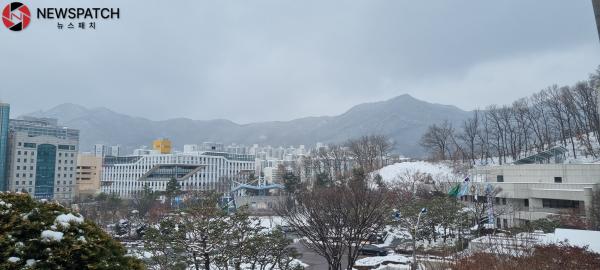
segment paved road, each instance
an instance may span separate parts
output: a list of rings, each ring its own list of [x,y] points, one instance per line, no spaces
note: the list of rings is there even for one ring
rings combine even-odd
[[[317,254],[313,251],[307,248],[298,242],[292,244],[293,248],[294,246],[302,256],[300,259],[303,263],[310,265],[305,269],[310,270],[327,270],[328,266],[327,261],[321,256]],[[343,258],[342,265],[344,268],[347,263],[346,258]]]

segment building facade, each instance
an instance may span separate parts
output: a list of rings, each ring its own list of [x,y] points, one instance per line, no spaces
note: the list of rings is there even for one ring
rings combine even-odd
[[[100,179],[101,175],[102,165],[103,158],[92,155],[85,155],[79,154],[77,160],[76,182],[77,184],[77,196],[83,198],[95,195],[100,192]]]
[[[103,157],[109,155],[109,147],[103,144],[95,144],[93,147],[93,152],[96,157]]]
[[[7,168],[8,164],[7,156],[8,150],[8,139],[9,121],[10,105],[5,103],[0,103],[0,191],[5,191],[8,186],[7,176],[8,178],[8,172]]]
[[[471,174],[476,175],[475,179],[495,187],[497,192],[493,201],[495,209],[500,215],[496,218],[495,223],[497,227],[509,227],[522,225],[530,221],[544,218],[561,213],[569,212],[582,216],[588,215],[592,200],[592,194],[600,188],[600,164],[525,164],[521,165],[510,165],[483,167],[477,168]],[[479,183],[473,183],[476,187]],[[468,196],[473,197],[473,193]]]
[[[254,156],[219,152],[202,151],[196,152],[165,154],[154,154],[120,157],[104,157],[101,181],[101,191],[106,193],[115,194],[123,198],[130,198],[146,186],[155,191],[164,191],[168,181],[173,178],[177,179],[183,191],[209,191],[228,192],[231,187],[233,181],[245,172],[254,171]]]
[[[10,121],[9,128],[8,175],[8,190],[28,192],[37,199],[52,199],[60,201],[71,201],[74,197],[76,190],[76,167],[79,139],[79,130],[58,126],[56,119],[28,118]]]

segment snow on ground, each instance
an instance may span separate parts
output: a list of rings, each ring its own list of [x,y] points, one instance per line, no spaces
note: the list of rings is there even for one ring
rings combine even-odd
[[[387,226],[386,229],[387,234],[385,239],[383,243],[381,244],[375,244],[375,246],[382,247],[390,247],[395,239],[411,239],[412,237],[409,232],[405,229],[391,228],[391,226]]]
[[[276,228],[278,226],[285,226],[285,222],[282,217],[278,216],[259,216],[261,217],[257,217],[259,222],[258,226],[259,225],[267,230],[272,230]]]
[[[413,162],[405,162],[397,163],[384,167],[376,172],[382,177],[385,182],[400,182],[405,181],[405,176],[419,173],[430,174],[434,181],[444,181],[452,180],[457,181],[462,180],[460,176],[456,175],[451,167],[443,163],[434,163],[423,161],[415,161]]]
[[[80,216],[76,216],[70,213],[68,214],[62,214],[57,216],[54,223],[57,224],[59,224],[66,228],[70,227],[69,226],[69,222],[73,222],[77,224],[80,224],[84,222],[84,218]]]
[[[599,231],[568,229],[557,228],[554,233],[546,234],[544,239],[545,243],[550,244],[557,243],[563,241],[567,241],[571,245],[583,247],[584,246],[588,246],[589,250],[595,252],[600,253],[600,231]]]
[[[356,261],[355,266],[360,267],[377,267],[383,264],[396,264],[407,265],[410,263],[410,259],[406,256],[395,254],[391,254],[393,255],[368,257],[360,259]]]
[[[20,258],[16,257],[9,257],[7,260],[12,263],[16,263],[20,261]]]
[[[46,231],[42,231],[41,236],[42,239],[52,241],[61,241],[64,235],[62,232],[58,232],[50,230],[44,230]]]

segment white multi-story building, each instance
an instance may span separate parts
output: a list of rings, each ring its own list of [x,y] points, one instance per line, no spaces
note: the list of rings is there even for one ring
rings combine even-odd
[[[530,221],[548,217],[567,211],[583,216],[587,215],[592,202],[592,194],[600,188],[600,164],[557,164],[530,164],[493,166],[476,168],[472,172],[478,182],[474,183],[472,189],[478,192],[479,196],[483,195],[481,185],[492,185],[497,191],[493,200],[494,206],[499,214],[494,221],[497,227],[509,227],[522,225]],[[471,191],[466,199],[472,200],[474,195]]]
[[[23,120],[10,120],[8,164],[8,190],[15,191],[24,191],[39,199],[54,199],[60,201],[70,201],[74,198],[76,191],[76,172],[79,137],[79,130],[58,126],[55,119],[27,118]]]
[[[137,192],[143,190],[145,185],[156,191],[164,191],[168,181],[173,178],[177,179],[184,191],[189,190],[207,191],[211,190],[223,192],[227,192],[232,185],[231,180],[235,180],[242,174],[255,170],[255,156],[209,151],[199,151],[197,152],[190,152],[167,154],[154,154],[120,157],[105,157],[103,164],[101,183],[101,192],[112,193],[124,198],[130,198]]]
[[[183,152],[186,153],[190,153],[199,151],[200,148],[199,147],[197,144],[185,144],[183,147]]]

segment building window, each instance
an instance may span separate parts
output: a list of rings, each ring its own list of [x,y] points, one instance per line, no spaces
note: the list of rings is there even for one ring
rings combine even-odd
[[[524,199],[524,205],[525,207],[529,207],[529,200],[528,199]]]
[[[54,179],[56,164],[56,146],[48,144],[42,144],[38,145],[37,152],[38,152],[36,166],[35,196],[52,197],[53,195],[54,183]],[[33,158],[32,161],[33,164]]]
[[[502,204],[505,205],[507,204],[507,202],[506,198],[502,198]]]
[[[562,177],[554,177],[554,182],[557,183],[562,183]]]
[[[24,144],[23,146],[27,148],[36,148],[36,144],[34,143],[24,143]]]
[[[504,182],[504,180],[503,175],[497,175],[497,182]]]
[[[544,208],[579,208],[579,201],[568,200],[548,199],[542,199],[542,203]]]

